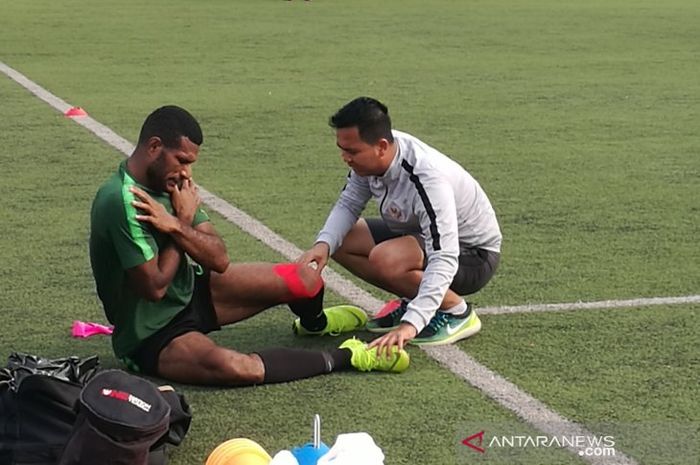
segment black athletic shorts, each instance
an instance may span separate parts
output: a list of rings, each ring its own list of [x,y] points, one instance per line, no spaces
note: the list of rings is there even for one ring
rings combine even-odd
[[[193,295],[190,303],[165,326],[143,341],[137,350],[128,356],[122,359],[129,368],[140,373],[153,376],[157,376],[158,361],[160,352],[174,339],[183,334],[194,331],[205,334],[220,329],[212,302],[209,282],[210,274],[208,270],[200,274],[195,274],[195,281]]]
[[[475,247],[467,247],[461,246],[459,259],[459,268],[449,288],[459,295],[468,295],[476,292],[485,286],[494,275],[500,261],[500,253]],[[364,218],[376,245],[390,239],[408,235],[392,231],[381,218]],[[427,257],[424,250],[424,257],[423,270],[427,265]]]

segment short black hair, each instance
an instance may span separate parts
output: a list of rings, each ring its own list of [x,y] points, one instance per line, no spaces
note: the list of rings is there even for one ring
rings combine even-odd
[[[172,105],[168,105],[159,108],[152,112],[145,120],[141,129],[138,141],[138,145],[144,144],[152,137],[159,137],[165,147],[172,148],[179,148],[181,136],[187,137],[190,141],[199,146],[203,143],[203,136],[200,125],[194,117],[186,110],[180,107]]]
[[[383,138],[393,143],[391,121],[387,107],[376,99],[369,97],[358,97],[345,105],[332,116],[329,118],[329,125],[333,128],[337,129],[353,127],[357,127],[361,139],[368,144],[374,144]]]

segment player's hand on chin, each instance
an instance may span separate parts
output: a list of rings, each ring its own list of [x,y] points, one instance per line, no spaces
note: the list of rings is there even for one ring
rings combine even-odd
[[[191,225],[197,209],[201,203],[198,188],[191,177],[183,177],[182,186],[175,185],[169,190],[174,212],[179,219],[185,224]]]

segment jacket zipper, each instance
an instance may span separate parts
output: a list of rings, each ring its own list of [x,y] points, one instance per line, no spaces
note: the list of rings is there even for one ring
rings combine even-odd
[[[383,216],[383,206],[386,199],[388,195],[388,186],[385,186],[385,194],[380,204],[379,211],[380,209],[380,216],[384,217]]]

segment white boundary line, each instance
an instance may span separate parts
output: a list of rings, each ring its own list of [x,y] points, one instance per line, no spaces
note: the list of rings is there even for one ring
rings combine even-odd
[[[431,357],[455,374],[537,429],[550,435],[593,436],[593,433],[563,417],[501,376],[479,363],[454,345],[449,345],[422,349]],[[294,259],[302,253],[301,249],[279,236],[259,221],[213,194],[200,187],[200,193],[204,202],[231,222],[289,259]],[[522,312],[574,310],[580,308],[630,307],[634,306],[685,303],[694,303],[700,301],[700,296],[642,299],[571,304],[551,304],[511,307],[486,308],[481,310],[481,314],[497,314]],[[366,308],[379,308],[382,302],[329,268],[324,274],[328,287],[347,299]],[[55,109],[63,113],[72,106],[0,61],[0,70],[9,77]],[[133,151],[133,145],[110,129],[90,117],[80,117],[73,120],[127,156]],[[568,448],[583,460],[593,465],[634,465],[638,463],[616,449],[614,458],[581,456],[583,449]]]
[[[663,297],[641,298],[625,300],[609,300],[589,302],[560,303],[550,304],[534,304],[515,306],[506,306],[477,308],[479,315],[496,315],[522,313],[549,312],[557,311],[555,312],[587,310],[643,307],[663,305],[691,304],[700,303],[700,295],[688,295],[690,296],[672,297]]]
[[[668,305],[694,303],[700,303],[700,295],[691,295],[678,297],[658,297],[623,300],[608,300],[602,301],[547,304],[532,304],[516,306],[503,306],[478,308],[479,315],[488,315],[593,309],[640,307],[660,305]],[[283,239],[262,223],[229,203],[199,186],[202,199],[205,204],[222,216],[285,257],[292,259],[299,256],[303,251],[293,244]],[[345,298],[364,308],[371,309],[378,309],[384,304],[333,270],[328,266],[324,271],[324,279],[329,287]],[[0,71],[58,111],[64,113],[72,106],[32,81],[22,74],[0,61]],[[89,116],[72,118],[78,124],[84,127],[101,139],[127,156],[133,152],[134,145],[107,127]]]

